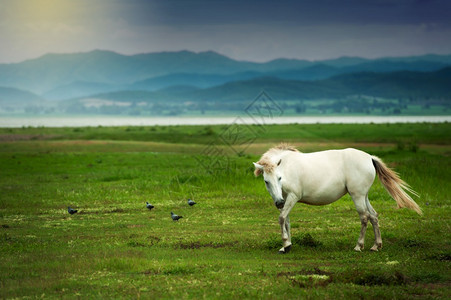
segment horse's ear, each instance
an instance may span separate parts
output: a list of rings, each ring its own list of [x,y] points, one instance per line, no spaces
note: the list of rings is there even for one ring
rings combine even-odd
[[[255,167],[254,175],[257,177],[263,173],[263,166],[257,163],[253,163]]]
[[[278,167],[281,163],[281,158],[277,164]]]

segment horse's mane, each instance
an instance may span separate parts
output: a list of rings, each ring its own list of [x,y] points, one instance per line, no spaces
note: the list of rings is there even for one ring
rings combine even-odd
[[[263,166],[266,173],[271,173],[277,165],[270,158],[284,151],[288,151],[299,152],[295,147],[285,143],[281,143],[265,152],[257,163]],[[256,168],[254,172],[254,176],[258,176],[264,172],[260,169]]]

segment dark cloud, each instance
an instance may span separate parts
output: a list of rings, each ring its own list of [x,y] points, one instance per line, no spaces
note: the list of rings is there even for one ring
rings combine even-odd
[[[199,51],[213,50],[237,59],[263,61],[282,57],[308,59],[322,59],[343,56],[354,56],[371,57],[413,55],[430,53],[451,54],[451,1],[445,0],[273,0],[230,0],[226,1],[200,0],[60,0],[56,2],[49,0],[0,0],[0,52],[0,62],[17,61],[38,56],[50,52],[74,52],[104,49],[130,54],[147,52],[188,50]]]
[[[284,22],[296,26],[301,25],[341,23],[350,24],[410,24],[429,23],[450,24],[451,1],[441,0],[420,1],[416,0],[372,0],[368,1],[356,0],[315,0],[299,1],[291,0],[279,1],[255,0],[247,1],[237,0],[223,1],[189,0],[185,1],[181,0],[151,1],[136,0],[125,3],[117,3],[129,22],[142,24],[187,25],[249,24],[272,23]]]

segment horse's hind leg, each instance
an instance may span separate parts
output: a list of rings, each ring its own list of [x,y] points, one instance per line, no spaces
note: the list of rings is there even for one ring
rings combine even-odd
[[[353,249],[356,251],[360,251],[364,249],[364,241],[367,227],[368,221],[370,217],[370,213],[367,210],[365,202],[365,196],[359,196],[351,195],[355,205],[361,221],[361,229],[359,237],[357,243],[356,247]]]
[[[366,205],[370,213],[370,221],[373,227],[375,238],[375,243],[370,250],[375,251],[377,251],[382,248],[382,242],[381,235],[378,222],[378,215],[371,205],[367,196],[365,200],[366,200]]]
[[[370,221],[373,227],[374,232],[375,236],[375,243],[370,250],[375,251],[377,251],[382,248],[382,242],[381,235],[378,223],[378,218],[376,214],[376,216],[370,215]]]
[[[361,222],[361,229],[360,234],[358,239],[357,244],[354,249],[356,251],[360,251],[364,249],[364,241],[367,227],[368,221],[368,214],[365,213],[359,214]]]

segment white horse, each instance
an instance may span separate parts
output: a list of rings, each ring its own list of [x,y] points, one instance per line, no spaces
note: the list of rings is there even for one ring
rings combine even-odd
[[[420,208],[405,191],[418,196],[397,174],[389,168],[378,158],[362,151],[350,148],[342,150],[332,150],[310,153],[302,153],[290,146],[282,144],[267,151],[258,162],[254,163],[255,169],[255,176],[262,174],[268,191],[272,197],[276,207],[280,210],[279,223],[281,227],[283,247],[278,252],[287,253],[291,248],[290,222],[288,215],[295,203],[300,202],[312,205],[326,205],[334,202],[347,193],[351,196],[361,220],[361,229],[355,250],[360,252],[364,247],[364,239],[368,221],[372,224],[375,237],[375,243],[370,250],[377,251],[382,247],[382,241],[378,223],[378,215],[369,202],[368,193],[374,181],[376,173],[388,192],[397,202],[398,208],[405,207],[412,209],[422,215]]]

